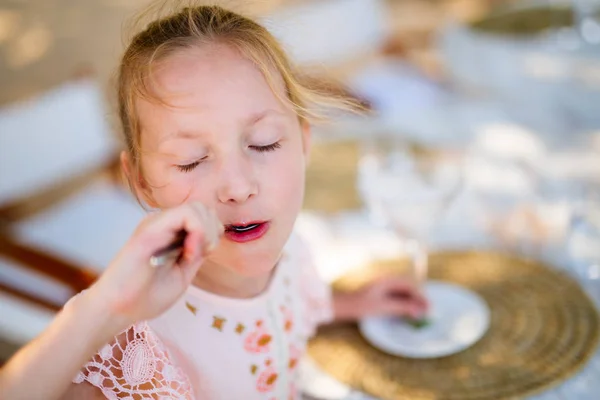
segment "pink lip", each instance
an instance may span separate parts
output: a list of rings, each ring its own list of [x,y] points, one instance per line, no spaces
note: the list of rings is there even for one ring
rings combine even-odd
[[[259,226],[249,231],[245,232],[237,232],[229,230],[226,230],[224,234],[225,237],[230,240],[239,243],[244,243],[260,239],[262,237],[266,234],[270,226],[270,222],[254,222],[250,224],[244,224],[246,225],[257,224],[261,224]]]

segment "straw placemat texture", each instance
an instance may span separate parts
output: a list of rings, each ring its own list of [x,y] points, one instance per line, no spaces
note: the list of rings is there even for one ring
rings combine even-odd
[[[306,180],[306,190],[304,202],[304,208],[329,213],[345,210],[357,209],[361,207],[361,201],[356,189],[357,170],[360,152],[359,145],[354,141],[335,141],[331,142],[324,142],[316,144],[312,147],[309,165],[307,169]]]
[[[333,140],[315,143],[311,150],[311,155],[306,175],[306,190],[304,202],[305,209],[328,213],[360,209],[363,205],[357,188],[358,168],[361,152],[361,143],[355,140]],[[414,142],[406,141],[406,150],[410,152],[419,168],[419,162],[425,162],[433,158],[451,154],[441,149],[435,149],[424,147]]]
[[[470,348],[460,353],[442,358],[427,360],[414,360],[388,355],[367,344],[354,325],[333,326],[323,329],[309,345],[309,354],[323,369],[338,379],[357,389],[383,399],[492,400],[521,398],[554,385],[565,379],[583,365],[594,352],[598,342],[600,322],[597,310],[576,282],[563,273],[537,262],[495,253],[469,251],[435,253],[430,258],[432,279],[453,282],[475,291],[487,302],[491,311],[491,326],[485,336]],[[406,262],[397,260],[378,262],[340,279],[335,285],[338,290],[352,290],[381,274],[403,272],[406,268]]]

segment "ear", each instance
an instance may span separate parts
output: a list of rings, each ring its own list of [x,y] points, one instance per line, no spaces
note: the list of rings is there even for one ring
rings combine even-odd
[[[310,156],[311,146],[311,141],[312,133],[310,125],[307,121],[302,121],[301,124],[301,131],[303,147],[303,152],[306,160],[309,160]]]
[[[152,196],[150,194],[150,189],[147,183],[141,174],[137,171],[135,169],[129,155],[126,151],[122,151],[120,155],[121,166],[126,178],[133,193],[138,199],[143,201],[152,208],[157,208],[156,203],[152,200]]]

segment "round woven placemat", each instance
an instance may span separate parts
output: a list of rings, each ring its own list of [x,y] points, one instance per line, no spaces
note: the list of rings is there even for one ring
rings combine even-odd
[[[518,398],[544,389],[563,380],[582,366],[593,353],[598,342],[600,325],[598,313],[593,304],[577,283],[564,274],[537,262],[494,253],[478,252],[446,252],[434,254],[430,257],[431,278],[456,283],[472,289],[485,299],[491,310],[491,327],[481,340],[463,352],[443,358],[427,360],[414,360],[388,355],[376,349],[364,340],[355,326],[346,325],[329,327],[321,331],[309,345],[309,354],[323,369],[338,379],[357,389],[382,399],[493,400]],[[379,262],[339,280],[335,285],[340,290],[353,290],[382,273],[399,272],[406,268],[406,263],[397,260]]]

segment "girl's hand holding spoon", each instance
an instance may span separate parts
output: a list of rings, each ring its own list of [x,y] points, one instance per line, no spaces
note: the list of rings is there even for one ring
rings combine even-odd
[[[124,329],[134,322],[153,318],[165,311],[180,298],[188,287],[208,253],[216,247],[224,228],[215,213],[199,203],[191,203],[150,215],[144,220],[101,277],[91,288],[82,294],[89,301],[102,303],[107,313]]]

